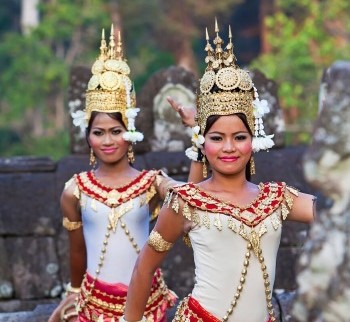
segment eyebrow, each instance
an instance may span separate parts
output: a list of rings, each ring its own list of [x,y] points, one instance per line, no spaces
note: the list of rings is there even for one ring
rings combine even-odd
[[[119,125],[109,128],[107,128],[107,129],[96,126],[92,127],[92,131],[93,129],[104,130],[110,130],[119,129],[123,129],[123,126]]]
[[[217,134],[224,135],[227,134],[219,131],[215,131],[211,132],[210,131],[206,134]],[[250,132],[246,131],[236,131],[238,132],[234,132],[230,134],[236,135],[241,133],[243,134],[247,134]]]

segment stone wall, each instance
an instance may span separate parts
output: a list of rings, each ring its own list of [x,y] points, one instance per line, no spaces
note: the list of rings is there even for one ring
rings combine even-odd
[[[20,321],[13,318],[20,318],[21,321],[38,321],[46,321],[48,314],[59,300],[63,284],[69,282],[69,276],[67,256],[68,250],[67,234],[61,227],[61,217],[59,207],[59,197],[65,183],[74,173],[88,169],[88,157],[84,155],[71,155],[56,163],[46,158],[22,158],[0,159],[0,294],[0,317],[0,321]],[[279,149],[258,153],[255,158],[257,173],[254,177],[255,182],[271,180],[278,181],[282,180],[303,191],[318,195],[320,208],[327,208],[327,201],[316,191],[306,184],[303,176],[301,162],[307,147],[300,146]],[[275,289],[279,290],[275,294],[277,312],[289,309],[284,307],[290,305],[290,298],[294,294],[286,291],[293,291],[296,287],[295,264],[307,235],[308,225],[286,223],[283,228],[281,245],[278,255]],[[193,285],[194,274],[192,252],[179,241],[171,251],[163,266],[165,277],[169,286],[181,297],[187,295]],[[163,169],[177,180],[186,180],[189,168],[189,162],[182,152],[151,152],[137,156],[136,168],[143,169]],[[32,311],[27,314],[20,311]],[[11,314],[3,312],[15,312]],[[43,304],[47,305],[45,310]]]

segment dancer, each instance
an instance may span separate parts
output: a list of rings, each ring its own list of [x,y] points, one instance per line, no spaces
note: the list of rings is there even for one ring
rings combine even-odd
[[[129,77],[130,69],[123,57],[122,43],[119,35],[116,45],[112,26],[108,48],[103,31],[99,57],[92,66],[92,76],[88,84],[85,110],[73,113],[73,123],[81,128],[91,149],[90,164],[96,168],[90,171],[77,174],[67,182],[61,198],[61,207],[63,215],[63,225],[69,232],[71,281],[68,285],[66,297],[52,315],[49,321],[80,321],[116,322],[123,313],[129,283],[134,265],[140,250],[147,241],[149,234],[149,221],[157,216],[159,209],[159,200],[164,198],[167,188],[175,183],[161,171],[153,170],[140,172],[130,165],[135,161],[131,145],[143,139],[143,134],[135,129],[135,118],[140,110],[136,106],[134,89]],[[160,269],[156,269],[151,281],[151,291],[144,311],[148,321],[166,321],[166,310],[174,304],[177,296],[167,288]]]
[[[269,182],[256,185],[250,182],[249,178],[255,171],[252,153],[261,150],[271,148],[273,144],[272,137],[265,134],[261,117],[268,111],[266,101],[260,101],[249,74],[238,66],[233,51],[231,31],[229,28],[229,41],[225,49],[215,21],[215,49],[210,43],[207,31],[206,60],[207,68],[200,82],[200,91],[197,98],[197,115],[198,125],[193,128],[193,146],[185,152],[192,159],[203,163],[203,176],[206,176],[206,162],[210,165],[212,173],[210,177],[198,184],[188,183],[171,187],[168,192],[156,224],[136,263],[128,292],[125,314],[119,321],[126,322],[145,321],[144,313],[154,271],[162,262],[175,241],[182,235],[186,235],[192,245],[195,264],[195,284],[191,294],[179,304],[174,321],[193,322],[197,321],[208,322],[228,321],[233,322],[257,322],[276,321],[272,303],[272,292],[275,275],[276,258],[281,236],[282,223],[287,220],[309,223],[313,220],[314,197],[300,192],[283,182]]]

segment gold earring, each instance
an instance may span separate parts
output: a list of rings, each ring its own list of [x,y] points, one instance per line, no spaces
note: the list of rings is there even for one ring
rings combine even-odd
[[[96,162],[96,158],[95,156],[92,148],[90,148],[90,158],[89,163],[93,168],[96,166],[97,160]]]
[[[129,145],[128,149],[127,156],[129,163],[133,164],[135,161],[134,152],[132,146],[133,145]]]
[[[203,165],[203,170],[202,168],[203,173],[203,177],[206,178],[207,178],[208,173],[207,173],[206,158],[204,154],[202,159]]]
[[[250,174],[253,175],[256,173],[255,164],[253,156],[251,156],[250,161]]]

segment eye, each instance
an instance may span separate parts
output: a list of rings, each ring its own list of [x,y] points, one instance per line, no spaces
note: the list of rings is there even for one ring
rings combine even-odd
[[[104,133],[102,131],[98,130],[94,130],[93,129],[92,134],[96,136],[100,136]]]
[[[218,135],[212,135],[214,136],[210,136],[210,140],[215,141],[221,141],[222,139],[222,137]]]
[[[249,136],[244,134],[240,134],[236,136],[235,139],[239,141],[243,141],[247,139],[248,137]]]
[[[113,135],[117,135],[123,132],[122,131],[121,129],[114,129],[112,132]]]

